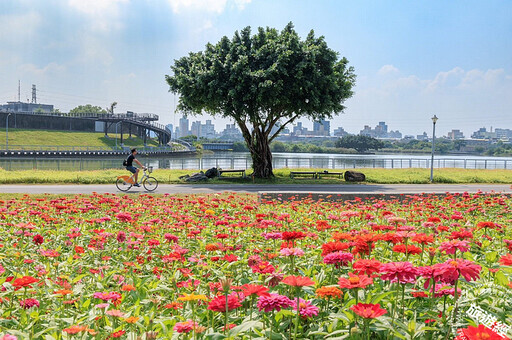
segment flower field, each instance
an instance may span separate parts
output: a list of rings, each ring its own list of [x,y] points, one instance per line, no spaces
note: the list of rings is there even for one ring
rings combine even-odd
[[[149,196],[118,196],[113,194],[67,197],[24,197],[0,201],[0,339],[391,339],[508,339],[512,334],[512,232],[511,197],[479,193],[438,196],[405,196],[392,200],[359,200],[347,202],[287,201],[258,202],[255,195]]]

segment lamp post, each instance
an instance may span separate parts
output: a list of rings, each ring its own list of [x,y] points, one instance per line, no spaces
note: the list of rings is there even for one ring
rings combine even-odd
[[[432,184],[433,180],[433,174],[434,160],[435,142],[435,128],[438,118],[435,114],[431,119],[432,119],[433,125],[433,132],[432,143],[431,162],[431,168],[430,181]]]
[[[11,114],[10,112],[8,115],[7,113],[6,120],[6,151],[8,151],[8,119]]]
[[[116,150],[118,146],[117,141],[117,127],[120,122],[121,124],[121,121],[120,121],[116,123],[115,126],[116,140],[115,138],[116,144]]]

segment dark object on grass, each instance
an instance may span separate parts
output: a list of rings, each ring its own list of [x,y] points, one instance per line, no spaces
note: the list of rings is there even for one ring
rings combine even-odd
[[[215,178],[219,176],[219,172],[217,168],[214,168],[216,167],[208,169],[205,173],[206,177],[211,178]]]
[[[179,178],[187,182],[195,182],[204,181],[208,180],[208,178],[202,171],[198,173],[195,173],[189,176],[189,175],[180,176]]]
[[[362,173],[354,171],[346,171],[344,175],[344,177],[345,181],[356,182],[366,181],[365,180],[365,175]]]

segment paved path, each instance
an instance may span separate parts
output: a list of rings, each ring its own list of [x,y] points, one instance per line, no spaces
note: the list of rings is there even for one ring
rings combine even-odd
[[[233,192],[258,193],[259,192],[281,192],[296,193],[305,192],[347,194],[367,193],[378,194],[382,193],[387,194],[441,193],[450,192],[475,192],[479,191],[488,192],[502,192],[512,194],[512,190],[510,185],[502,184],[497,185],[481,184],[449,185],[451,184],[425,184],[417,185],[409,184],[405,185],[363,184],[317,185],[304,184],[270,185],[238,184],[195,184],[191,185],[183,184],[161,184],[154,193],[161,194],[168,193],[172,194],[217,193],[228,191]],[[0,185],[0,198],[2,193],[59,194],[89,194],[94,192],[101,193],[122,193],[113,185]],[[145,193],[144,188],[132,188],[129,193]]]

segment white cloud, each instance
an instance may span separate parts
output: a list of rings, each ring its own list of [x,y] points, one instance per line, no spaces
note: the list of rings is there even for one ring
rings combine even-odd
[[[66,67],[62,65],[60,65],[54,62],[48,64],[41,68],[36,65],[31,63],[27,64],[24,64],[19,67],[19,70],[23,73],[27,73],[31,76],[45,76],[54,75],[57,73],[61,73],[65,71]]]
[[[395,66],[391,65],[385,65],[381,67],[378,72],[378,75],[384,75],[395,74],[399,73],[399,71]]]
[[[128,0],[68,0],[68,5],[75,10],[82,13],[87,16],[91,22],[91,27],[93,30],[106,31],[113,29],[118,29],[122,27],[122,23],[119,18],[120,14],[120,5],[130,2]]]
[[[36,33],[42,22],[42,18],[41,15],[35,12],[29,12],[19,15],[0,15],[0,33],[0,42],[5,43],[21,43],[32,38]]]
[[[426,91],[435,91],[444,88],[449,87],[453,87],[459,84],[461,79],[465,73],[463,69],[459,67],[456,67],[446,72],[439,72],[433,80],[429,82]]]
[[[213,13],[220,14],[225,10],[228,5],[236,7],[241,10],[245,8],[246,5],[253,0],[168,0],[169,3],[174,13],[180,13],[186,11],[192,11],[209,12]]]

